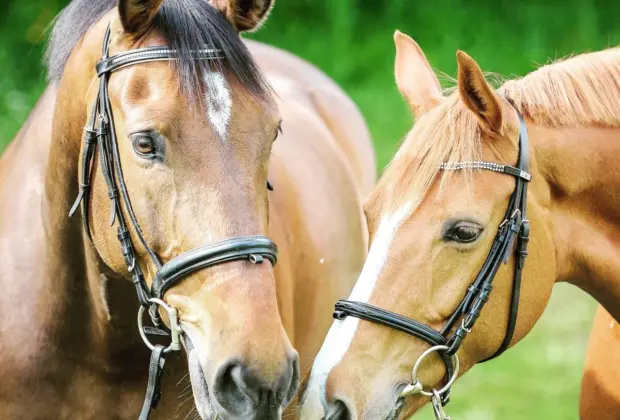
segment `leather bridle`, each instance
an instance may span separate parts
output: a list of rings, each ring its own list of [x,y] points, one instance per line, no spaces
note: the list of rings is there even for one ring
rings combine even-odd
[[[147,345],[152,351],[146,395],[139,419],[147,420],[152,409],[156,407],[161,395],[160,383],[167,353],[181,348],[179,339],[182,334],[176,309],[170,307],[163,302],[163,296],[168,289],[185,277],[199,270],[232,261],[246,260],[254,264],[260,264],[266,259],[275,266],[279,250],[273,241],[263,236],[245,236],[228,239],[196,248],[177,256],[165,264],[161,262],[154,250],[148,245],[132,207],[123,175],[108,88],[108,84],[111,73],[127,66],[156,61],[170,61],[179,59],[178,52],[165,46],[136,49],[109,57],[110,29],[108,25],[103,44],[102,57],[96,68],[99,79],[99,90],[85,131],[80,178],[79,194],[69,213],[73,215],[81,205],[84,230],[92,240],[89,223],[90,193],[93,162],[95,151],[98,147],[99,166],[106,182],[111,203],[110,226],[117,222],[117,234],[123,256],[135,286],[140,308],[138,320],[140,334]],[[147,286],[143,271],[136,257],[136,251],[123,208],[128,216],[134,233],[148,254],[156,270],[150,290]],[[223,51],[216,49],[201,49],[190,52],[195,60],[216,60],[225,58]],[[146,335],[170,335],[172,342],[168,347],[151,344]],[[142,327],[142,313],[148,308],[154,326]],[[162,322],[159,312],[159,306],[167,312],[170,323],[169,328]]]
[[[527,186],[531,179],[529,171],[529,146],[527,130],[522,115],[518,112],[520,125],[518,162],[516,167],[485,161],[463,162],[449,162],[441,164],[441,171],[455,171],[467,169],[486,170],[507,174],[516,178],[516,185],[509,202],[503,221],[500,225],[488,255],[479,273],[467,290],[465,297],[439,332],[420,322],[366,303],[344,300],[338,301],[335,306],[334,318],[340,320],[350,316],[390,327],[416,337],[433,346],[419,358],[413,373],[412,384],[406,386],[401,395],[399,402],[402,406],[402,398],[418,393],[432,397],[436,418],[445,418],[441,408],[449,402],[450,385],[454,382],[458,373],[458,360],[456,354],[465,338],[474,326],[488,300],[493,287],[493,281],[502,263],[507,264],[516,244],[516,259],[514,267],[514,277],[506,335],[498,350],[490,357],[484,361],[492,359],[503,353],[510,345],[515,329],[517,320],[522,273],[526,258],[530,227],[526,214],[527,194]],[[449,382],[440,390],[424,391],[422,385],[417,379],[416,371],[420,361],[433,351],[438,352],[446,366],[446,376]]]

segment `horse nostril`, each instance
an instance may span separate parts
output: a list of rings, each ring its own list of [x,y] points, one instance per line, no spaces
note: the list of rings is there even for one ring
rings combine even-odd
[[[337,400],[330,404],[328,411],[326,415],[326,420],[352,420],[352,416],[351,411],[345,402],[341,400]]]
[[[258,387],[254,386],[253,379],[245,367],[239,363],[235,362],[225,364],[218,369],[214,383],[213,395],[216,400],[225,410],[231,414],[239,416],[251,412],[253,406],[258,405],[259,393]]]
[[[288,404],[295,396],[299,383],[299,369],[297,352],[288,359],[281,376],[269,379],[260,376],[251,369],[236,360],[224,364],[217,370],[213,386],[213,396],[215,400],[226,412],[232,415],[247,418],[264,418],[273,410]]]
[[[295,396],[297,392],[299,385],[300,378],[299,365],[299,358],[297,352],[295,352],[291,358],[287,375],[285,375],[283,383],[286,384],[282,389],[284,392],[283,398],[278,398],[279,401],[282,401],[282,405],[285,406],[289,404]],[[277,393],[282,395],[281,391]]]

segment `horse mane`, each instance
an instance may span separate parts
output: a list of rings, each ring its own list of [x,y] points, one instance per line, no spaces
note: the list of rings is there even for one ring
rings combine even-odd
[[[583,125],[602,127],[620,127],[620,48],[612,48],[607,50],[579,55],[543,66],[523,78],[506,81],[497,91],[509,99],[528,121],[552,127]],[[403,144],[381,178],[377,191],[381,191],[381,196],[370,197],[369,205],[381,205],[389,196],[391,210],[401,206],[404,200],[413,201],[414,209],[424,198],[427,191],[439,176],[440,188],[453,176],[453,171],[440,171],[439,167],[442,162],[471,161],[480,160],[482,155],[481,131],[476,116],[465,107],[454,87],[444,91],[445,96],[442,103],[421,116],[406,137]],[[458,171],[464,174],[469,183],[472,178],[472,170]]]
[[[604,127],[620,127],[620,48],[611,48],[606,50],[579,55],[568,59],[560,60],[542,67],[523,78],[508,81],[500,88],[500,92],[514,101],[516,107],[528,119],[536,123],[553,127],[577,125],[586,125]]]
[[[202,101],[204,89],[204,75],[206,71],[227,71],[240,81],[251,93],[262,99],[271,100],[272,90],[247,48],[229,22],[212,6],[206,0],[166,0],[160,9],[154,23],[154,29],[163,34],[167,39],[170,47],[179,51],[179,60],[174,62],[177,70],[181,91],[192,101]],[[92,25],[99,21],[106,13],[116,7],[117,0],[74,0],[56,17],[45,55],[49,82],[58,82],[61,78],[66,64],[72,52]],[[218,60],[193,60],[190,50],[207,47],[221,49],[226,58]]]

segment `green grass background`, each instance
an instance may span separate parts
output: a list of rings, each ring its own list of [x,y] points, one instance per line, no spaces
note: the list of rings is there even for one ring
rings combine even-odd
[[[398,29],[413,36],[424,50],[433,67],[449,76],[454,76],[456,68],[455,53],[457,49],[465,50],[476,59],[484,70],[510,76],[523,74],[552,59],[620,44],[620,3],[606,0],[495,0],[441,0],[429,1],[407,0],[278,0],[270,20],[261,31],[251,37],[289,50],[317,65],[343,86],[364,113],[373,134],[379,168],[383,168],[397,149],[399,142],[412,123],[408,110],[398,94],[393,81],[393,31]],[[595,304],[590,298],[570,286],[557,286],[549,307],[539,324],[526,339],[499,359],[474,368],[455,387],[448,413],[457,419],[577,419],[579,385],[587,337]],[[42,0],[16,1],[3,0],[0,4],[0,152],[4,149],[19,128],[44,87],[44,72],[40,64],[46,36],[45,30],[55,15],[67,2],[63,0]],[[428,408],[418,417],[433,418]]]

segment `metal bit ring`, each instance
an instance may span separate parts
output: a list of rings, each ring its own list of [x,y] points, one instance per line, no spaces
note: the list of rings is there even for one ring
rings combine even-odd
[[[450,390],[458,375],[459,369],[459,359],[455,352],[455,354],[451,356],[454,367],[453,375],[449,379],[445,386],[438,390],[425,391],[423,385],[417,378],[417,372],[423,360],[429,355],[434,352],[445,351],[449,349],[449,347],[444,345],[438,345],[430,348],[423,352],[416,361],[412,370],[412,383],[406,386],[401,393],[401,397],[405,397],[416,394],[420,394],[431,398],[434,394],[433,391],[440,395],[442,395]]]
[[[159,305],[167,312],[170,322],[171,344],[162,351],[167,354],[172,351],[177,351],[181,349],[181,342],[180,337],[183,333],[182,329],[180,328],[177,309],[166,304],[163,300],[155,298],[150,298],[148,302]],[[143,320],[144,311],[146,310],[145,306],[140,306],[137,317],[139,333],[147,347],[152,351],[155,347],[149,340],[144,331]]]

